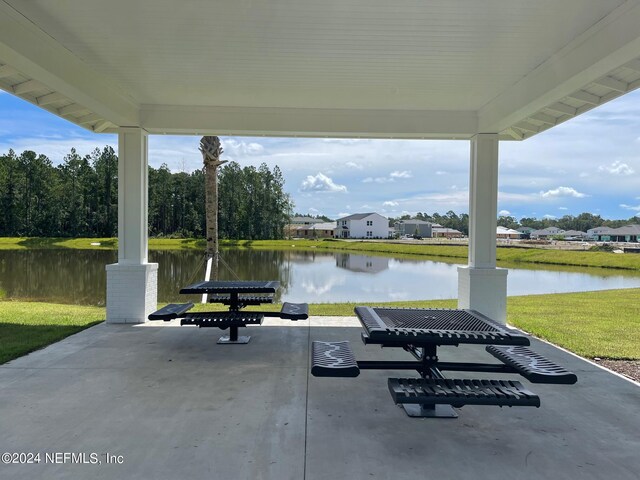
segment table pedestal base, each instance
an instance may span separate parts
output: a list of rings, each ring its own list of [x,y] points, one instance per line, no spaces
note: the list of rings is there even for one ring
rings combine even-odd
[[[231,336],[227,335],[219,338],[219,339],[216,344],[245,344],[249,343],[251,337],[249,336],[237,336],[237,338],[232,340]]]
[[[447,418],[456,418],[459,416],[450,405],[439,404],[433,405],[411,404],[401,404],[408,416],[413,417]]]

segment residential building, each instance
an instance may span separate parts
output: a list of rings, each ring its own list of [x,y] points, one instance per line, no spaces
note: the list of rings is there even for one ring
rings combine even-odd
[[[638,242],[640,235],[640,225],[628,225],[618,228],[609,228],[600,230],[597,234],[597,240],[601,241],[622,242]]]
[[[408,220],[400,220],[395,223],[395,232],[398,236],[411,235],[417,235],[424,238],[432,238],[432,231],[433,223],[417,219],[410,219]]]
[[[565,240],[583,240],[587,239],[587,233],[585,232],[574,230],[571,230],[563,232],[562,236],[563,236]]]
[[[374,213],[359,213],[337,219],[336,238],[388,238],[389,234],[388,219],[380,214]]]
[[[336,222],[325,222],[323,223],[317,223],[305,225],[293,225],[292,236],[299,238],[332,238],[335,236]]]
[[[549,227],[547,228],[530,232],[530,237],[533,239],[546,239],[554,236],[558,236],[563,234],[565,231],[557,227]]]
[[[516,230],[511,229],[501,226],[497,226],[496,235],[498,239],[519,239],[524,234]]]
[[[293,225],[310,225],[323,223],[325,222],[321,219],[315,218],[308,216],[295,216],[297,217],[292,217],[290,223]]]
[[[463,233],[455,229],[448,228],[439,226],[438,227],[432,226],[432,238],[461,238],[465,235]]]
[[[587,230],[587,236],[589,239],[596,240],[598,239],[599,235],[604,234],[612,228],[604,226],[600,226],[598,227],[592,228]]]

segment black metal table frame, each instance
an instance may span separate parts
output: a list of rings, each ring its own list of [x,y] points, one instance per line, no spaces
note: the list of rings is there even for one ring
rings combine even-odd
[[[434,338],[428,341],[415,340],[411,341],[409,335],[405,338],[398,336],[387,340],[371,339],[367,332],[367,323],[362,319],[363,310],[373,312],[374,308],[364,307],[356,307],[355,312],[365,331],[361,335],[364,344],[378,344],[384,347],[401,348],[414,356],[417,361],[357,361],[358,369],[395,370],[416,370],[422,378],[446,379],[442,371],[451,371],[519,374],[518,370],[508,365],[503,364],[456,362],[440,362],[437,355],[437,346],[457,346],[461,343],[468,344],[492,344],[492,342],[476,338],[471,341],[463,336],[457,339],[449,337]],[[450,405],[426,405],[402,404],[407,414],[413,417],[430,417],[455,418],[458,416]],[[511,341],[503,340],[501,344],[512,345],[530,345],[529,339],[523,335],[513,334]],[[465,310],[484,321],[488,322],[495,328],[502,330],[501,326],[474,311]],[[416,309],[394,309],[399,311]],[[457,312],[462,310],[451,310]]]
[[[250,281],[224,282],[204,281],[191,285],[180,290],[180,294],[203,294],[212,295],[229,294],[229,300],[216,297],[210,298],[208,303],[223,303],[223,300],[229,302],[228,312],[239,312],[247,305],[240,296],[240,294],[266,294],[273,295],[279,287],[279,282],[275,281],[255,282]],[[229,335],[220,337],[217,343],[222,344],[247,344],[250,340],[250,336],[239,336],[239,328],[237,325],[229,326]],[[259,312],[264,316],[277,316],[277,312]],[[272,303],[272,297],[270,301],[260,302],[252,302],[252,304]],[[204,313],[227,313],[225,312],[201,312]],[[238,284],[236,287],[230,286],[235,283]]]

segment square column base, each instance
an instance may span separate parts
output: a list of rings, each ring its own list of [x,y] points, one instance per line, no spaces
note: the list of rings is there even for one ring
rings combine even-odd
[[[499,268],[479,268],[464,266],[466,267],[458,267],[458,308],[463,309],[473,309],[487,316],[491,319],[500,323],[505,324],[507,319],[506,308],[507,286],[507,278],[508,270]]]
[[[107,312],[107,323],[120,324],[118,323],[137,324],[146,322],[148,315],[157,309],[157,283],[158,263],[148,263],[146,264],[111,264],[106,266],[107,278],[107,298],[106,302]]]

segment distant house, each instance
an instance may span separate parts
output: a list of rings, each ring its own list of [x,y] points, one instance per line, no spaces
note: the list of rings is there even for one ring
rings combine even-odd
[[[411,235],[418,235],[424,238],[432,238],[432,231],[433,223],[417,219],[410,219],[408,220],[400,220],[395,223],[395,232],[398,236]]]
[[[388,219],[380,214],[374,213],[362,213],[360,214],[355,214],[344,217],[337,220],[336,235],[337,238],[388,238],[389,234]]]
[[[586,232],[579,231],[575,230],[570,230],[562,233],[562,237],[563,236],[565,240],[583,240],[587,238],[588,236]]]
[[[640,235],[640,225],[628,225],[618,228],[611,228],[603,229],[597,234],[597,240],[601,241],[624,242],[638,242]]]
[[[324,223],[317,223],[306,225],[293,225],[294,229],[292,231],[292,236],[299,238],[332,238],[335,236],[336,222],[326,222]]]
[[[455,229],[448,228],[439,226],[438,227],[432,226],[432,238],[461,238],[465,235],[463,233]]]
[[[297,217],[292,217],[290,223],[293,225],[311,225],[316,224],[323,223],[323,220],[316,218],[315,218],[308,216],[295,216]]]
[[[530,232],[530,237],[533,239],[544,239],[555,236],[562,235],[565,231],[561,229],[556,227],[549,227],[547,228]]]
[[[530,237],[531,232],[535,230],[535,229],[531,227],[522,226],[516,229],[516,230],[521,233],[521,239],[529,239]]]
[[[523,234],[522,232],[501,226],[497,226],[496,233],[496,237],[499,239],[520,239]]]
[[[610,230],[613,230],[609,227],[601,226],[590,229],[588,229],[586,233],[588,238],[593,240],[597,240],[600,234],[601,235]]]

